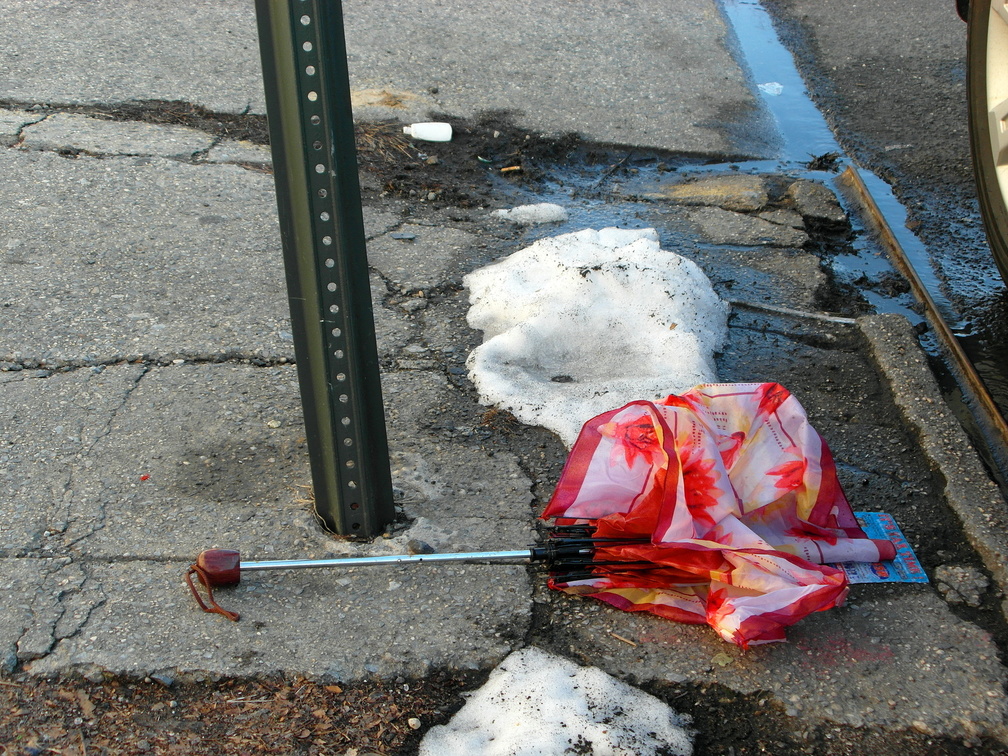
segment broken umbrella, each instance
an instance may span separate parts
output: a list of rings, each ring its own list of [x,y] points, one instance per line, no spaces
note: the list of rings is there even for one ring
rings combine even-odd
[[[551,588],[587,595],[627,611],[646,611],[675,621],[711,625],[724,639],[743,646],[784,640],[784,628],[813,612],[841,605],[847,593],[847,577],[827,563],[854,561],[876,562],[892,559],[896,550],[890,542],[869,539],[861,530],[839,483],[829,446],[811,426],[800,403],[778,383],[755,384],[708,384],[658,402],[636,401],[588,421],[576,441],[543,518],[553,522],[543,543],[525,550],[240,563],[238,552],[223,550],[204,551],[186,573],[190,587],[203,609],[238,618],[214,602],[211,588],[238,584],[241,571],[445,562],[542,562],[549,568]],[[200,597],[192,580],[194,573],[208,590],[209,606]]]

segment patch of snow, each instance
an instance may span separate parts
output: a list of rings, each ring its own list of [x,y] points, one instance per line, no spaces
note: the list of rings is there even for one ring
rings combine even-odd
[[[520,225],[525,226],[556,222],[565,222],[568,218],[567,210],[561,206],[550,202],[518,206],[508,210],[497,210],[493,212],[492,216]]]
[[[466,365],[483,403],[509,409],[523,423],[551,428],[570,447],[586,420],[637,399],[657,400],[702,383],[718,382],[713,357],[726,338],[728,306],[714,291],[707,277],[695,263],[673,252],[660,249],[656,230],[605,229],[585,230],[544,239],[500,261],[471,273],[463,279],[470,292],[469,325],[484,332],[484,343],[472,351]]]
[[[583,668],[563,658],[535,648],[526,648],[511,654],[491,674],[486,684],[470,695],[464,707],[446,724],[430,728],[420,745],[419,756],[554,756],[562,754],[590,754],[594,756],[648,756],[661,754],[692,755],[692,737],[688,730],[689,718],[678,714],[661,701],[594,668]]]

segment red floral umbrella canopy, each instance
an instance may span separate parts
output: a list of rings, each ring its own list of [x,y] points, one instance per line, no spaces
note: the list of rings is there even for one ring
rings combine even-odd
[[[590,420],[581,431],[543,518],[555,520],[558,526],[590,524],[596,544],[592,567],[578,574],[553,574],[550,587],[591,596],[628,611],[648,611],[676,621],[711,625],[724,639],[742,646],[784,640],[784,628],[810,613],[842,604],[848,590],[844,573],[823,563],[889,560],[896,555],[892,543],[868,539],[859,527],[839,484],[830,448],[809,423],[801,404],[779,383],[759,384],[707,384],[657,403],[639,400]]]

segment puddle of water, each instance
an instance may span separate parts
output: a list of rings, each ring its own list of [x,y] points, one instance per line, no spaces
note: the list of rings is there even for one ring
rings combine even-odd
[[[741,59],[749,66],[765,105],[776,121],[781,132],[783,144],[782,165],[808,160],[809,153],[842,152],[823,117],[809,97],[791,55],[778,40],[769,15],[757,0],[720,0],[722,11],[734,32]],[[876,175],[859,167],[861,177],[944,320],[955,334],[1002,411],[1008,408],[1008,381],[1005,374],[1005,343],[996,339],[986,341],[976,337],[976,324],[961,315],[944,293],[935,267],[939,264],[918,237],[907,228],[907,211],[894,195],[890,186]],[[885,274],[879,262],[871,259],[870,245],[864,239],[863,229],[859,229],[861,239],[857,254],[838,257],[833,265],[841,278],[864,276],[870,278]],[[907,306],[907,297],[891,297],[863,289],[863,294],[878,312],[903,314],[914,324],[922,318]],[[957,396],[950,403],[965,426],[973,426],[973,420],[963,408],[961,397]],[[924,339],[922,344],[936,366],[941,348],[931,339]],[[940,383],[949,384],[948,376],[939,375]],[[761,86],[773,83],[780,86]]]
[[[735,36],[741,58],[748,65],[755,83],[783,138],[783,159],[788,162],[803,163],[815,156],[842,151],[818,109],[808,96],[804,83],[795,66],[791,54],[779,43],[769,16],[759,3],[751,0],[723,0],[722,9]]]
[[[750,69],[764,103],[779,127],[783,143],[781,167],[802,165],[812,157],[829,153],[844,154],[823,116],[810,98],[792,56],[779,41],[768,13],[756,0],[721,0],[722,10],[732,29],[742,58]],[[943,317],[954,331],[961,329],[960,317],[943,294],[924,245],[906,226],[906,211],[893,194],[890,186],[870,172],[859,168],[859,173],[888,221],[907,256],[933,298]],[[906,312],[906,298],[893,299],[866,291],[866,296],[881,313]],[[886,272],[877,261],[867,259],[850,265],[868,275]],[[767,91],[766,83],[780,84],[779,95],[776,88]],[[861,244],[862,251],[870,256],[866,245]],[[818,180],[830,181],[819,172]],[[848,161],[841,156],[841,163]]]

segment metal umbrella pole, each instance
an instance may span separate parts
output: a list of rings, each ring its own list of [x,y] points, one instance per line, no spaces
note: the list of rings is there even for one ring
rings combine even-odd
[[[239,615],[220,606],[213,597],[213,589],[239,585],[242,572],[277,570],[315,569],[450,563],[502,563],[513,564],[544,563],[552,570],[570,574],[609,564],[593,560],[598,546],[634,543],[639,541],[626,539],[594,539],[588,529],[572,532],[568,529],[556,528],[544,544],[515,550],[394,555],[305,560],[282,560],[242,562],[239,551],[227,549],[212,549],[201,552],[186,573],[185,579],[196,600],[204,611],[220,614],[237,622]],[[207,593],[208,601],[204,601],[193,580],[194,574]],[[624,562],[624,568],[644,563]]]

